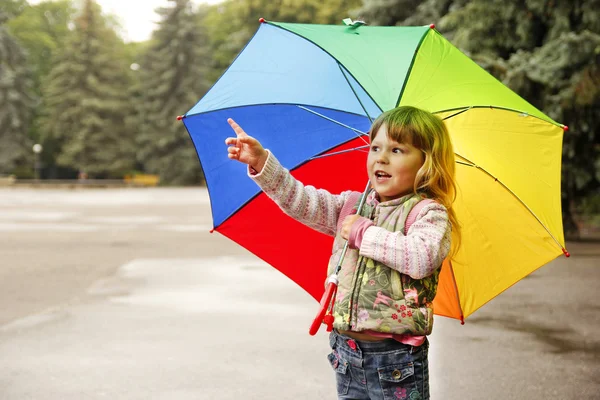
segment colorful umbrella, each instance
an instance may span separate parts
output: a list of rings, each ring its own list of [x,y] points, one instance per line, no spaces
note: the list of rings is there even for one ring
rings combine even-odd
[[[365,137],[372,120],[382,112],[401,105],[410,105],[428,110],[444,118],[451,134],[457,158],[457,177],[459,184],[456,212],[462,227],[463,240],[459,252],[443,266],[434,309],[437,314],[462,320],[516,282],[564,252],[560,196],[561,146],[564,126],[555,122],[499,82],[457,49],[431,26],[405,27],[338,26],[266,22],[262,20],[258,31],[228,69],[202,99],[182,117],[197,151],[205,175],[211,202],[214,229],[247,249],[285,274],[317,299],[321,298],[333,238],[314,231],[283,214],[247,176],[245,165],[228,160],[224,140],[232,134],[226,118],[231,117],[275,154],[285,167],[301,182],[336,193],[351,189],[362,192],[367,181]]]

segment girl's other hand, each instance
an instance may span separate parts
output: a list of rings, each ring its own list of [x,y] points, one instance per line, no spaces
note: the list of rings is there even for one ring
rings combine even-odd
[[[349,215],[345,218],[343,222],[342,221],[341,235],[345,240],[349,240],[350,235],[352,227],[352,226],[360,217],[360,215],[354,214],[353,215]]]
[[[268,156],[267,151],[262,146],[260,142],[246,133],[233,119],[229,118],[228,122],[236,134],[236,138],[231,137],[226,139],[225,142],[228,146],[228,157],[248,165],[258,172],[262,171],[263,168]]]

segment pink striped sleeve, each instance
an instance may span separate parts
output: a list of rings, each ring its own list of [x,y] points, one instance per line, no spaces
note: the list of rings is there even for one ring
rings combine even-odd
[[[334,195],[322,189],[317,189],[312,186],[306,186],[292,176],[279,162],[269,150],[267,160],[261,172],[257,173],[249,169],[248,174],[273,201],[288,215],[302,223],[314,229],[331,236],[335,236],[338,218],[345,200],[350,192],[344,192],[339,195]]]
[[[415,279],[421,279],[430,275],[440,266],[450,250],[451,229],[446,210],[442,204],[433,203],[424,207],[419,214],[406,235],[401,232],[391,232],[382,227],[371,226],[365,231],[360,249],[360,255],[373,259]]]

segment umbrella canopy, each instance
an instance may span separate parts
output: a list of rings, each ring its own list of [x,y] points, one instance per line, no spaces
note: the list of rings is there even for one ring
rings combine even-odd
[[[228,159],[223,140],[232,134],[226,118],[231,117],[267,148],[302,182],[336,193],[349,189],[362,191],[367,180],[365,138],[372,120],[384,111],[403,105],[419,107],[445,118],[456,152],[458,189],[456,212],[462,227],[462,246],[453,259],[444,261],[434,305],[435,313],[462,320],[494,297],[536,269],[565,252],[561,218],[560,173],[563,125],[556,123],[490,75],[452,45],[433,26],[402,27],[341,26],[263,22],[255,35],[209,92],[182,118],[198,153],[210,195],[214,229],[247,249],[288,276],[318,300],[321,296],[333,239],[314,231],[283,214],[246,175],[246,166]]]

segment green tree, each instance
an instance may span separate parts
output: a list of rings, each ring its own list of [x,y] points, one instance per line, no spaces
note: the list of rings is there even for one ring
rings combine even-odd
[[[27,0],[0,0],[0,10],[3,14],[5,19],[10,18],[14,18],[20,15],[24,10],[27,6]],[[2,20],[2,23],[7,22],[4,20]]]
[[[52,61],[52,54],[64,40],[69,32],[68,24],[71,20],[71,16],[74,11],[70,0],[55,0],[42,2],[38,4],[23,7],[21,14],[7,22],[7,26],[10,31],[27,51],[28,55],[28,62],[31,67],[35,81],[36,94],[41,94],[41,81],[49,74]]]
[[[370,25],[390,26],[401,25],[422,25],[431,23],[435,23],[436,19],[425,19],[431,16],[439,17],[440,13],[438,8],[447,3],[451,3],[451,1],[435,1],[409,0],[364,0],[361,8],[353,11],[354,16],[362,19]],[[421,7],[422,3],[427,3],[427,7]],[[446,14],[443,10],[441,15]]]
[[[74,29],[56,54],[55,61],[43,88],[44,100],[44,113],[41,125],[41,132],[45,140],[45,147],[56,153],[56,164],[85,172],[91,176],[100,177],[116,177],[121,176],[132,168],[135,160],[134,135],[126,130],[125,119],[130,107],[127,96],[127,91],[131,78],[127,55],[123,42],[106,22],[97,3],[92,0],[84,0],[79,16],[74,20]]]
[[[0,173],[10,173],[19,165],[32,165],[30,148],[31,142],[28,137],[28,132],[32,110],[35,102],[32,92],[32,83],[28,69],[25,51],[6,28],[5,22],[9,16],[0,10]]]
[[[139,117],[141,124],[138,135],[138,158],[148,172],[159,174],[162,182],[169,184],[179,184],[201,182],[202,176],[195,149],[181,121],[176,121],[176,116],[184,113],[203,96],[207,89],[206,73],[208,60],[207,40],[203,25],[204,8],[196,10],[190,0],[169,0],[168,6],[156,9],[160,17],[159,28],[153,34],[148,51],[140,64],[141,94]]]
[[[371,17],[366,22],[389,25],[421,25],[433,22],[442,33],[478,63],[516,92],[557,121],[567,124],[570,128],[564,137],[562,194],[563,198],[563,221],[567,235],[576,236],[578,231],[573,213],[584,204],[594,204],[600,208],[600,147],[598,138],[600,125],[600,0],[549,1],[541,0],[427,0],[419,4],[405,0],[363,0],[363,6],[357,13]],[[413,7],[405,10],[413,15],[405,17],[406,13],[396,18],[389,18],[401,4]]]
[[[125,125],[126,129],[134,138],[134,143],[136,147],[134,168],[132,172],[139,172],[145,170],[139,155],[142,151],[138,149],[139,145],[142,141],[143,131],[142,127],[144,123],[143,112],[144,90],[147,85],[142,80],[142,75],[140,63],[143,63],[144,55],[148,53],[150,45],[150,41],[144,41],[142,42],[130,42],[126,44],[126,49],[128,56],[128,61],[131,71],[131,83],[129,87],[125,89],[127,93],[128,101],[131,107],[131,111],[127,113],[125,120]]]
[[[61,43],[63,43],[69,32],[68,24],[71,20],[71,16],[74,11],[70,0],[57,0],[55,1],[46,1],[35,5],[23,6],[19,15],[7,22],[7,27],[22,45],[28,55],[27,59],[33,81],[32,88],[36,98],[40,98],[42,94],[42,83],[49,74],[52,63],[52,56]],[[33,107],[28,135],[34,142],[40,141],[39,126],[39,118],[41,107]],[[53,170],[54,155],[46,149],[41,155],[42,165],[50,168],[43,167],[43,171]]]

